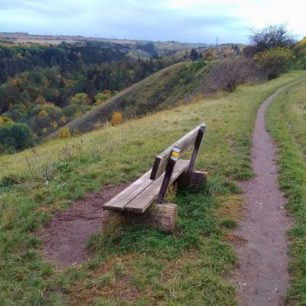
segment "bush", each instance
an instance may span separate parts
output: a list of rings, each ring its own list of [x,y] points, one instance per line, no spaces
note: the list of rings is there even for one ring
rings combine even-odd
[[[208,84],[209,88],[208,91],[214,92],[220,90],[225,90],[231,92],[235,90],[238,85],[245,82],[250,81],[256,80],[259,76],[258,75],[258,71],[255,64],[253,60],[242,57],[231,57],[233,58],[228,58],[221,61],[214,66],[210,72],[208,79]]]
[[[21,150],[31,146],[33,145],[33,135],[28,125],[27,124],[19,123],[11,123],[13,122],[4,125],[4,126],[0,127],[0,144],[3,152],[4,151]]]
[[[117,125],[121,123],[123,118],[123,114],[121,112],[115,111],[117,112],[114,112],[112,116],[111,121],[112,126],[113,126]]]
[[[278,48],[270,49],[256,54],[254,58],[260,70],[266,75],[268,79],[273,79],[278,77],[282,73],[287,71],[291,62],[293,58],[293,53],[290,49],[286,48],[282,48]]]
[[[60,129],[59,132],[59,137],[63,139],[65,138],[69,138],[71,137],[71,133],[69,128],[68,127],[64,127]]]
[[[194,49],[192,49],[190,53],[190,59],[193,61],[197,60],[199,57],[199,56],[198,52]]]
[[[295,66],[294,68],[301,69],[299,68],[306,69],[306,37],[305,37],[297,43],[294,48],[294,53],[296,57],[296,61]]]

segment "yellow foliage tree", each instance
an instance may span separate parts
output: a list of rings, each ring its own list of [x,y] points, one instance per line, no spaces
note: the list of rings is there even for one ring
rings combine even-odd
[[[302,56],[306,55],[306,37],[305,37],[299,41],[296,45],[294,49],[297,55],[298,56]]]
[[[113,126],[117,125],[121,123],[123,119],[123,114],[121,112],[117,111],[112,114],[111,122],[112,126]]]
[[[42,110],[38,113],[37,117],[39,118],[43,118],[47,116],[48,116],[48,114],[46,110]]]
[[[62,117],[61,115],[60,122],[63,124],[67,123],[67,118],[63,115]]]
[[[3,115],[1,116],[0,117],[0,126],[4,126],[3,125],[9,122],[13,122],[11,121],[13,120],[8,117],[4,115]]]
[[[71,137],[71,133],[69,128],[68,127],[64,127],[60,129],[59,132],[59,137],[62,138],[62,139]]]
[[[294,57],[293,56],[293,52],[288,48],[283,48],[279,47],[277,48],[269,49],[262,52],[257,53],[254,57],[254,59],[258,65],[266,74],[269,80],[278,77],[279,75],[287,70],[290,63]]]

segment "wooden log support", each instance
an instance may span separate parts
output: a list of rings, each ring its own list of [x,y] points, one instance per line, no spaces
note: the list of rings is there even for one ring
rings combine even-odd
[[[208,176],[207,172],[199,171],[193,171],[190,175],[187,171],[179,178],[178,183],[178,187],[179,189],[190,188],[197,188],[203,186],[207,181],[207,176]]]
[[[177,217],[177,205],[170,203],[165,203],[161,204],[152,205],[143,215],[125,212],[126,221],[132,224],[144,226],[149,226],[160,230],[168,233],[172,233],[174,231]]]

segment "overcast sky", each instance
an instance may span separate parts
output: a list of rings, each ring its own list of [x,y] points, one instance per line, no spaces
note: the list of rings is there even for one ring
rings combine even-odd
[[[261,28],[267,25],[285,23],[290,31],[299,37],[306,33],[306,19],[305,14],[306,4],[301,0],[283,1],[279,0],[168,0],[64,0],[0,0],[0,32],[11,32],[20,31],[35,34],[62,34],[92,36],[112,38],[122,38],[156,40],[173,40],[189,42],[199,42],[214,43],[218,37],[220,43],[227,42],[247,42],[250,29]]]

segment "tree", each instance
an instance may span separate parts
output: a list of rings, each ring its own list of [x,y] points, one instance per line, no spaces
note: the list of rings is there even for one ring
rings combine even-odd
[[[104,102],[109,99],[112,95],[112,92],[109,90],[104,90],[104,91],[97,94],[96,93],[95,100],[95,104],[98,105]]]
[[[254,31],[250,37],[250,41],[252,46],[255,53],[261,52],[275,48],[282,48],[294,46],[293,45],[295,41],[292,35],[289,33],[284,25],[272,25],[258,31]]]
[[[121,112],[117,111],[115,111],[112,115],[111,122],[112,126],[115,126],[121,123],[123,119],[123,114]]]
[[[192,49],[190,53],[190,59],[194,61],[198,59],[199,57],[199,56],[198,52],[194,49]]]
[[[254,58],[258,66],[262,72],[266,75],[268,79],[273,79],[278,77],[281,73],[286,72],[293,57],[293,52],[288,48],[284,48],[278,47],[280,48],[275,48],[263,51],[256,54]]]
[[[73,96],[70,101],[71,104],[82,105],[88,105],[89,103],[89,99],[88,94],[80,92],[82,93],[78,93]]]
[[[21,123],[11,123],[13,122],[4,125],[4,126],[0,127],[0,144],[4,149],[9,150],[13,149],[14,150],[20,150],[24,149],[33,145],[33,135],[28,125]]]
[[[296,57],[296,68],[301,68],[306,69],[306,37],[304,37],[304,38],[297,42],[297,43],[294,48],[294,53]]]
[[[217,59],[217,56],[215,50],[214,50],[211,48],[210,48],[206,51],[205,52],[203,58],[207,61],[211,61]]]

